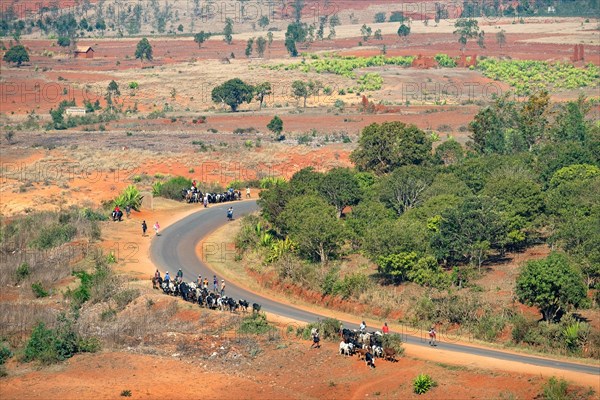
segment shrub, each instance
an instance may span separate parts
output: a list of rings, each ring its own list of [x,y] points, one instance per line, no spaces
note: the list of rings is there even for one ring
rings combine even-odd
[[[120,394],[120,396],[125,397],[131,397],[132,393],[131,390],[123,390]]]
[[[182,189],[187,189],[191,187],[192,183],[190,179],[182,177],[175,177],[170,179],[166,182],[160,187],[160,196],[171,199],[176,200],[182,200]]]
[[[558,380],[556,377],[551,377],[548,381],[543,387],[543,398],[547,400],[566,400],[571,398],[568,394],[568,383],[563,379]]]
[[[116,198],[113,201],[114,206],[118,206],[123,208],[129,204],[133,210],[138,211],[140,210],[141,205],[143,197],[138,190],[134,185],[130,185],[125,188],[121,194]]]
[[[50,293],[44,289],[42,283],[38,282],[37,282],[31,285],[32,290],[36,298],[40,298],[47,297]]]
[[[266,333],[272,329],[271,325],[267,322],[266,314],[262,313],[254,313],[242,319],[239,329],[239,333],[250,334],[262,334]]]
[[[38,361],[43,364],[49,364],[65,360],[71,357],[78,352],[94,352],[99,350],[99,342],[95,339],[86,340],[77,335],[73,327],[73,322],[62,313],[58,318],[58,326],[54,329],[47,329],[44,323],[40,323],[35,327],[23,353],[23,361],[27,362],[34,361]]]
[[[313,328],[317,328],[319,331],[320,338],[324,340],[334,341],[338,341],[340,337],[340,333],[341,321],[333,318],[327,318],[321,321],[307,324],[303,327],[298,328],[296,332],[296,336],[300,337],[305,340],[310,339],[311,332]]]
[[[29,264],[26,262],[24,262],[17,268],[16,273],[15,271],[17,283],[19,283],[26,279],[30,274]]]
[[[4,345],[0,346],[0,365],[3,365],[8,359],[8,358],[12,357],[12,353],[9,348]]]
[[[69,223],[63,224],[56,223],[52,225],[40,228],[39,232],[36,238],[30,243],[31,247],[41,250],[53,248],[65,243],[70,242],[74,237],[77,231],[75,227]]]
[[[332,290],[332,294],[337,295],[345,299],[352,297],[357,298],[366,290],[369,285],[369,280],[368,276],[363,273],[356,273],[344,276],[344,278],[335,282]]]
[[[427,374],[420,374],[414,379],[413,384],[413,389],[416,394],[423,394],[430,390],[432,387],[436,386],[436,382]]]
[[[383,335],[382,340],[382,348],[390,348],[394,349],[399,357],[404,354],[404,347],[402,346],[402,342],[401,335],[396,333],[391,334]]]

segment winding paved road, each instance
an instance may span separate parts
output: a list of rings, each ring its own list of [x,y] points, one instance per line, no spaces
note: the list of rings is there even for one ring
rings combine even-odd
[[[235,218],[256,211],[258,207],[254,201],[245,201],[213,206],[201,212],[195,213],[179,221],[164,229],[159,237],[154,238],[150,250],[152,260],[157,267],[163,271],[168,270],[173,278],[180,267],[183,271],[185,280],[195,280],[198,274],[211,277],[215,274],[197,256],[195,250],[197,243],[206,235],[227,223],[226,216],[226,211],[229,206],[233,206]],[[453,343],[441,339],[438,347],[447,350],[501,360],[524,363],[532,365],[559,369],[600,376],[600,366],[587,365],[551,360],[530,356],[507,353],[500,351]],[[227,282],[226,294],[237,299],[245,299],[251,304],[255,302],[261,304],[263,310],[292,319],[307,322],[313,322],[324,316],[296,308],[292,306],[267,299]],[[226,244],[212,243],[205,243],[204,248],[205,252],[214,254],[220,252],[222,257],[233,259],[235,253],[233,249],[226,248]],[[403,334],[403,341],[415,345],[428,346],[426,338],[407,334]],[[345,327],[357,328],[356,322],[342,321]],[[213,282],[209,277],[211,289]]]

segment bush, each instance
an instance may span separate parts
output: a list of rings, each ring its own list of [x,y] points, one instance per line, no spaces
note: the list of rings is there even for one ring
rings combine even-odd
[[[63,224],[56,223],[51,225],[40,228],[37,236],[30,244],[31,247],[41,250],[53,248],[65,243],[69,242],[75,237],[77,230],[71,223]]]
[[[357,298],[368,288],[369,284],[369,280],[368,276],[363,273],[358,272],[358,273],[347,275],[342,279],[337,281],[333,284],[332,293],[333,295],[337,295],[345,299],[352,297]]]
[[[36,282],[31,285],[32,290],[36,298],[41,298],[49,296],[49,292],[45,290],[40,282]]]
[[[1,346],[0,347],[0,365],[3,365],[11,356],[12,358],[12,353],[9,348],[4,345],[3,345]]]
[[[114,206],[119,206],[120,208],[124,208],[129,204],[134,211],[139,211],[141,206],[143,197],[138,190],[134,185],[130,185],[125,188],[121,194],[116,198],[113,201]]]
[[[424,394],[433,387],[436,386],[436,382],[427,374],[420,374],[414,379],[413,384],[413,389],[416,394]]]
[[[78,352],[94,352],[99,350],[99,342],[95,339],[86,340],[78,336],[73,328],[73,322],[62,313],[58,318],[58,326],[54,329],[47,329],[44,323],[40,323],[35,327],[29,340],[24,350],[23,357],[23,362],[38,361],[43,364],[50,364],[62,361],[71,357]]]
[[[543,387],[543,398],[547,400],[566,400],[572,398],[568,394],[568,383],[563,379],[558,380],[557,378],[551,377],[548,381]]]
[[[302,327],[298,328],[296,332],[296,336],[300,337],[305,340],[309,340],[311,337],[311,332],[313,328],[317,328],[319,331],[320,338],[324,340],[335,341],[333,342],[340,340],[340,333],[341,321],[333,318],[327,318],[321,321],[310,323]]]
[[[16,277],[17,283],[19,283],[26,279],[30,274],[29,264],[27,262],[23,262],[25,263],[20,264],[15,273]]]
[[[239,328],[239,333],[250,334],[263,334],[273,329],[271,325],[267,322],[266,314],[262,313],[254,313],[244,318],[243,318]]]
[[[192,185],[192,180],[187,178],[181,177],[175,177],[170,179],[166,182],[161,185],[160,190],[160,196],[170,199],[177,200],[182,200],[182,189],[189,189]]]
[[[402,342],[401,335],[396,333],[384,335],[382,337],[382,348],[390,348],[395,350],[398,357],[402,356],[404,353],[404,347],[402,346]]]

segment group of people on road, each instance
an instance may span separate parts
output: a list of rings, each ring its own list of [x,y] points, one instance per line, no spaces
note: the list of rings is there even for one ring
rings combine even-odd
[[[221,279],[221,283],[219,287],[219,282],[216,276],[217,275],[213,275],[213,293],[219,293],[222,298],[225,293],[225,289],[226,285],[224,279]],[[208,276],[203,279],[201,275],[198,275],[196,282],[197,287],[199,288],[208,290],[209,285],[209,281]],[[183,272],[181,268],[177,271],[175,279],[175,283],[183,283]],[[166,271],[164,277],[163,282],[169,283],[171,279],[170,276],[169,271]],[[159,269],[156,269],[154,277],[158,279],[161,277]]]

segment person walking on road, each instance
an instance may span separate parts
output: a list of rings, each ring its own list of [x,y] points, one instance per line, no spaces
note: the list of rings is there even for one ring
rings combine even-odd
[[[217,275],[213,275],[213,290],[216,294],[217,293],[218,287],[218,280],[216,276]]]
[[[234,220],[233,219],[233,207],[229,207],[228,211],[227,212],[227,219],[230,221]]]
[[[142,225],[143,235],[141,236],[147,236],[146,231],[147,233],[147,228],[148,228],[145,220],[143,220]]]
[[[246,198],[251,198],[250,187],[247,187],[246,190]]]
[[[389,334],[389,328],[387,324],[387,322],[385,322],[383,328],[382,326],[382,331],[384,335],[387,334]]]
[[[160,236],[159,233],[160,227],[158,221],[155,222],[157,223],[155,223],[153,228],[154,228],[156,235],[156,236]]]
[[[221,282],[221,288],[220,293],[221,297],[224,297],[225,287],[225,282],[223,279]]]

